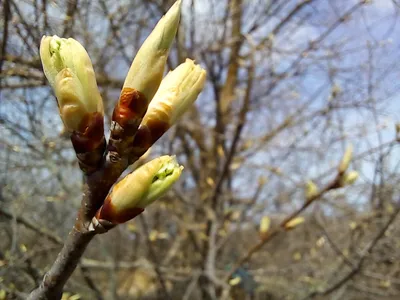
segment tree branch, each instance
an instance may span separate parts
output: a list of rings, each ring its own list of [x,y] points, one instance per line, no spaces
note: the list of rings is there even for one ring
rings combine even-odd
[[[84,232],[80,231],[74,226],[67,239],[61,251],[58,255],[56,260],[49,271],[45,275],[43,280],[39,287],[32,292],[27,299],[32,300],[61,299],[64,285],[72,274],[87,246],[96,233],[92,231]]]
[[[385,235],[390,226],[393,224],[397,217],[400,213],[400,204],[392,215],[375,237],[364,250],[362,255],[358,262],[348,274],[346,275],[336,283],[330,287],[322,291],[316,291],[310,294],[304,298],[304,300],[308,299],[312,299],[318,296],[327,296],[329,295],[341,287],[354,277],[354,276],[360,272],[362,268],[366,258],[370,255],[375,247],[378,243]]]

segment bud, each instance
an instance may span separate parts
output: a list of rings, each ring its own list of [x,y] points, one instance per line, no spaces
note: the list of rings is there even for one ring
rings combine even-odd
[[[346,149],[341,162],[339,166],[339,171],[340,173],[344,173],[348,168],[352,158],[353,148],[354,147],[350,144],[349,144]]]
[[[122,89],[119,102],[114,112],[113,120],[116,121],[123,127],[128,120],[137,119],[139,123],[146,111],[148,104],[151,100],[156,92],[161,82],[170,48],[175,37],[179,23],[181,8],[181,1],[178,0],[170,9],[157,24],[143,44],[136,55],[129,70]]]
[[[167,58],[179,24],[181,8],[181,1],[178,0],[170,9],[166,14],[159,22],[142,45],[133,61],[124,83],[118,102],[113,111],[109,146],[111,158],[118,156],[118,153],[124,152],[127,145],[131,145],[136,134],[141,121],[145,114],[149,103],[158,89],[162,79]],[[132,163],[132,158],[129,163]]]
[[[260,228],[259,229],[260,233],[267,233],[270,227],[271,221],[269,217],[268,216],[264,216],[261,220],[260,224]]]
[[[259,234],[261,239],[266,239],[268,236],[269,235],[268,232],[270,228],[271,222],[270,218],[267,216],[263,216],[260,222],[259,229]]]
[[[235,286],[241,283],[241,281],[242,281],[240,276],[235,276],[235,277],[229,280],[229,285],[234,286]]]
[[[265,185],[268,181],[268,178],[264,176],[260,176],[258,179],[258,184],[261,186]]]
[[[305,195],[306,199],[307,200],[311,199],[317,195],[319,191],[318,188],[314,182],[310,180],[309,179],[306,183],[305,191]]]
[[[343,175],[343,177],[341,181],[341,186],[350,185],[352,185],[358,179],[359,175],[357,171],[351,171]]]
[[[174,156],[165,155],[155,159],[142,166],[124,178],[118,183],[114,187],[111,192],[107,197],[103,205],[96,214],[96,219],[101,220],[105,220],[115,224],[123,223],[133,218],[144,211],[145,207],[147,206],[166,193],[178,179],[182,171],[183,167],[178,164]]]
[[[97,85],[95,75],[91,61],[88,54],[83,46],[77,41],[71,38],[66,39],[55,36],[44,36],[41,41],[40,50],[40,54],[45,75],[53,88],[57,99],[61,117],[65,125],[69,131],[85,132],[90,123],[91,115],[96,115],[100,114],[102,120],[103,112],[103,103]]]
[[[288,230],[294,229],[296,227],[301,224],[305,221],[303,217],[297,217],[295,218],[294,218],[286,223],[284,226],[285,229]]]
[[[193,103],[197,98],[204,86],[206,77],[206,71],[199,66],[195,64],[193,60],[188,59],[174,70],[169,72],[163,80],[158,90],[150,104],[146,113],[142,121],[138,132],[134,142],[134,147],[139,148],[140,152],[145,151],[166,132]]]
[[[154,29],[145,41],[139,50],[131,66],[124,83],[123,88],[128,88],[135,89],[143,93],[148,100],[151,100],[155,93],[162,79],[166,62],[169,52],[170,47],[175,37],[179,24],[181,9],[181,0],[175,2],[175,3],[156,25]]]
[[[147,124],[151,120],[159,119],[167,122],[171,127],[179,118],[195,101],[202,90],[203,90],[206,78],[206,71],[198,65],[195,64],[193,60],[186,59],[186,61],[178,66],[175,70],[169,72],[163,80],[153,100],[150,104],[142,124]]]

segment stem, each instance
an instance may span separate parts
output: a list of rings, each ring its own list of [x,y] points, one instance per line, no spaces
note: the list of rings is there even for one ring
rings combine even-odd
[[[97,232],[88,230],[89,225],[96,212],[101,206],[103,201],[111,187],[128,165],[128,160],[125,158],[119,158],[111,164],[109,157],[107,157],[105,164],[100,170],[87,176],[83,188],[83,195],[80,212],[73,228],[56,260],[49,271],[46,273],[40,286],[29,295],[28,300],[54,300],[61,299],[64,285],[72,274],[76,267],[87,246]]]
[[[42,282],[39,287],[32,292],[27,299],[30,300],[46,300],[53,299],[51,300],[61,299],[63,291],[63,287],[75,269],[87,246],[94,236],[96,232],[88,231],[81,232],[74,226],[67,239],[62,249],[58,255],[56,260],[49,271],[45,275]]]

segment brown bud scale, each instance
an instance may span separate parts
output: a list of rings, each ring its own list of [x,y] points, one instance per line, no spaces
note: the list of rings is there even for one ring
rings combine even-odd
[[[76,153],[83,153],[90,152],[99,147],[103,143],[104,137],[104,127],[103,114],[99,112],[93,113],[88,113],[82,121],[79,127],[79,131],[74,131],[71,135],[71,140],[74,147]]]
[[[168,123],[164,122],[154,119],[149,119],[145,125],[140,126],[133,142],[133,150],[135,157],[139,157],[145,153],[170,127]]]
[[[144,95],[140,92],[134,89],[130,88],[124,88],[121,92],[119,100],[115,108],[113,113],[112,120],[116,122],[125,130],[129,130],[130,127],[135,127],[131,130],[136,130],[146,112],[148,105],[148,101]]]
[[[104,133],[104,127],[103,114],[99,112],[88,113],[82,121],[79,127],[79,131],[72,132],[70,137],[79,162],[80,167],[87,175],[97,170],[103,160],[106,144]]]
[[[144,209],[139,207],[129,208],[122,211],[117,211],[117,209],[112,205],[111,200],[108,196],[104,202],[103,206],[99,209],[95,216],[97,220],[105,220],[110,222],[114,224],[120,224],[128,221],[134,218],[140,214],[144,211]]]

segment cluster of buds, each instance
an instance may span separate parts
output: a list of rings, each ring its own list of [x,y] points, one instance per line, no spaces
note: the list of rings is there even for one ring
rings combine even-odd
[[[41,58],[45,74],[55,93],[58,103],[60,114],[66,128],[70,133],[72,142],[82,169],[87,175],[100,169],[106,159],[112,163],[120,161],[127,161],[129,165],[139,158],[165,133],[194,102],[205,85],[206,71],[189,59],[170,72],[163,78],[167,58],[178,28],[181,10],[181,0],[178,0],[158,23],[140,48],[131,65],[112,115],[110,138],[106,151],[106,142],[104,136],[104,116],[102,100],[96,81],[94,70],[88,54],[82,45],[72,38],[66,39],[55,36],[42,38],[40,50]],[[91,225],[92,229],[107,229],[132,219],[143,211],[145,207],[164,194],[179,177],[183,168],[170,156],[161,156],[142,166],[116,184],[106,198],[94,216]]]
[[[162,79],[169,50],[176,34],[180,17],[181,1],[177,1],[159,22],[140,48],[130,68],[122,89],[119,100],[113,112],[109,148],[111,158],[115,160],[125,151],[130,154],[131,160],[135,160],[146,152],[168,129],[176,120],[193,102],[204,87],[206,73],[200,66],[196,66],[192,60],[188,60],[179,66]]]

